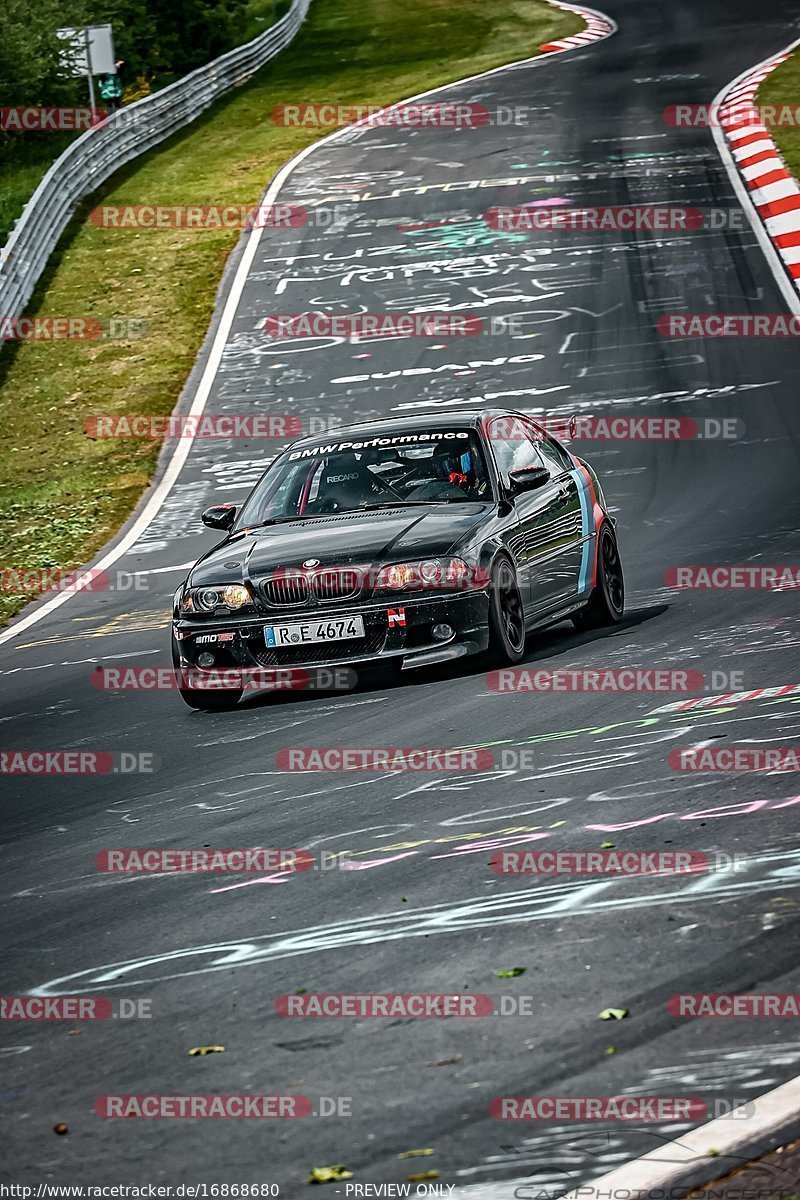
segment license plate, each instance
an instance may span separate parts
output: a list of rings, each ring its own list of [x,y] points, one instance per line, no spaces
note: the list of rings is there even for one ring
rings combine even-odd
[[[364,622],[361,616],[350,617],[280,625],[268,626],[264,629],[266,645],[271,648],[294,647],[302,645],[364,637]]]

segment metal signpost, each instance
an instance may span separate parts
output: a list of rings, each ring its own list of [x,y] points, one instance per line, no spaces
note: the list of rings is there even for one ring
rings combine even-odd
[[[91,111],[95,111],[94,75],[116,74],[116,64],[112,28],[110,24],[77,28],[65,28],[57,30],[57,36],[67,43],[63,55],[64,65],[70,70],[72,77],[86,76],[88,80]]]

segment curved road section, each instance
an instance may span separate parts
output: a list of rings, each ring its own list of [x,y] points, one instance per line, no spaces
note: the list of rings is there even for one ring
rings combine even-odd
[[[298,1196],[311,1167],[344,1163],[358,1184],[398,1183],[436,1169],[439,1184],[476,1188],[494,1182],[519,1199],[560,1194],[678,1135],[697,1119],[625,1122],[495,1120],[489,1103],[498,1096],[692,1096],[714,1115],[799,1073],[800,1046],[790,1021],[771,1018],[680,1020],[666,1006],[675,993],[795,991],[797,914],[796,777],[787,772],[675,772],[668,754],[683,745],[792,747],[800,742],[797,597],[790,589],[682,590],[669,586],[677,566],[798,564],[798,361],[790,338],[672,338],[658,332],[659,317],[678,313],[786,314],[781,292],[705,127],[677,128],[662,116],[668,105],[709,102],[728,81],[790,41],[795,7],[787,1],[654,5],[612,0],[618,34],[588,49],[507,68],[435,95],[485,106],[493,121],[470,129],[358,127],[320,145],[284,176],[279,199],[340,218],[245,239],[219,302],[223,317],[187,390],[186,406],[206,387],[209,414],[292,414],[320,432],[356,420],[494,403],[548,416],[691,418],[707,436],[687,440],[623,439],[574,443],[598,468],[617,518],[629,592],[627,621],[606,635],[579,635],[566,623],[531,640],[526,661],[534,669],[661,668],[702,672],[710,691],[688,707],[685,694],[491,692],[478,665],[362,685],[350,694],[262,699],[221,715],[190,713],[172,692],[102,691],[92,685],[96,665],[165,665],[169,601],[186,565],[214,541],[198,520],[205,505],[242,499],[280,442],[195,440],[154,520],[132,526],[111,574],[117,590],[80,594],[20,630],[2,646],[2,747],[110,751],[119,770],[103,775],[4,778],[5,994],[104,996],[151,1015],[93,1022],[2,1023],[7,1164],[15,1182],[271,1182]],[[261,847],[307,848],[338,867],[286,876],[117,875],[98,872],[94,855],[114,847]],[[488,864],[496,848],[598,849],[607,842],[620,849],[725,852],[714,871],[682,877],[497,876]],[[281,1121],[112,1120],[92,1112],[101,1094],[301,1093],[334,1115]],[[261,329],[266,316],[317,309],[331,313],[433,311],[484,317],[478,338],[272,340]],[[388,745],[488,748],[495,764],[479,773],[297,774],[275,765],[283,747]],[[473,1019],[293,1019],[276,1012],[276,997],[299,992],[489,994],[499,1014]],[[699,228],[631,231],[497,230],[484,215],[497,207],[688,206],[719,214]],[[608,1007],[630,1012],[625,1020],[597,1020]],[[397,1156],[418,1147],[435,1153],[409,1162]],[[224,1046],[224,1052],[189,1056],[200,1045]]]

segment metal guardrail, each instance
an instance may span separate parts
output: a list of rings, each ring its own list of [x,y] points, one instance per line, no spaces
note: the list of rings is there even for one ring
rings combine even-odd
[[[113,113],[105,122],[81,135],[56,159],[32,195],[0,255],[0,321],[21,316],[51,254],[82,199],[96,189],[119,168],[195,120],[220,96],[249,80],[256,71],[293,41],[307,13],[311,0],[294,0],[290,11],[263,34],[221,56],[157,92]]]

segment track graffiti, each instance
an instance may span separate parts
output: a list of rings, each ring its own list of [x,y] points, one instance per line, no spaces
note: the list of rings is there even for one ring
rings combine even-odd
[[[166,952],[90,968],[54,979],[30,990],[33,995],[77,994],[99,989],[132,987],[263,963],[323,951],[374,944],[514,924],[594,916],[629,908],[633,902],[639,908],[737,899],[755,891],[784,890],[800,887],[800,850],[789,850],[752,855],[747,861],[745,870],[715,872],[676,886],[675,877],[651,877],[648,892],[631,885],[631,879],[617,878],[588,883],[576,879],[522,889],[503,895],[472,897],[418,909],[370,916],[276,934],[258,934],[230,942],[184,947]]]

